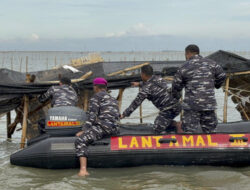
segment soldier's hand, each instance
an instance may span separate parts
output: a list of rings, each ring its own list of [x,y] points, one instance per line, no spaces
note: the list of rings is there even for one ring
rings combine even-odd
[[[124,117],[124,115],[122,113],[120,116],[120,119],[123,119]]]
[[[131,86],[134,87],[139,87],[140,83],[138,82],[131,82]]]
[[[85,131],[81,131],[77,133],[76,134],[77,137],[81,136],[84,132]]]

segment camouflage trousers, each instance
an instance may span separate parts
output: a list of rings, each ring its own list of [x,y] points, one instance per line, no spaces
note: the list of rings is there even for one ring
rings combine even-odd
[[[160,133],[165,131],[170,127],[172,123],[174,118],[179,115],[179,114],[181,110],[180,106],[177,106],[173,108],[165,111],[161,111],[157,117],[156,118],[154,122],[154,124],[153,128],[156,133]]]
[[[118,130],[115,128],[112,129],[108,131],[103,129],[100,125],[95,125],[97,126],[93,126],[76,139],[75,144],[76,153],[77,157],[88,157],[88,146],[92,143],[105,137],[111,136],[116,134]],[[108,127],[105,126],[106,130]]]
[[[218,123],[216,114],[214,110],[204,111],[185,110],[184,111],[182,122],[182,128],[185,132],[192,133],[199,132],[199,127],[201,127],[202,131],[205,133],[209,133],[214,131]]]

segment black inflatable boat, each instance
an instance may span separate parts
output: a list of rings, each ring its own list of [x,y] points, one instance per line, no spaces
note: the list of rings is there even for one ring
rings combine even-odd
[[[177,134],[173,131],[162,135],[155,135],[150,124],[134,125],[124,125],[120,127],[120,135],[98,141],[89,146],[89,150],[88,167],[124,167],[146,165],[217,165],[240,166],[246,166],[250,165],[250,145],[249,141],[250,135],[250,122],[233,122],[235,123],[219,124],[216,133],[210,134]],[[58,169],[73,168],[79,167],[79,162],[75,153],[74,142],[76,137],[74,137],[75,133],[81,129],[81,126],[85,119],[85,115],[83,111],[74,107],[62,107],[50,109],[46,121],[45,133],[38,137],[30,140],[27,147],[12,154],[10,158],[11,164],[15,165],[42,168]]]

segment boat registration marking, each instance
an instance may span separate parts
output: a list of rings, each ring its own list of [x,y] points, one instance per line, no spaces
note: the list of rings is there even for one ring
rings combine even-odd
[[[51,149],[52,151],[59,150],[71,150],[75,149],[74,143],[52,143],[51,145]]]
[[[250,134],[215,134],[193,135],[175,135],[171,135],[151,136],[127,136],[115,137],[111,137],[111,150],[128,150],[151,149],[174,149],[197,148],[228,148],[239,147],[243,148],[248,147],[250,148],[250,144],[249,143],[237,138],[246,138],[250,139]],[[176,139],[176,142],[162,143],[159,142],[160,139]],[[237,139],[231,142],[230,143],[229,139],[232,137]]]
[[[77,126],[81,125],[81,122],[79,121],[48,121],[47,124],[48,127],[57,127],[72,126]]]

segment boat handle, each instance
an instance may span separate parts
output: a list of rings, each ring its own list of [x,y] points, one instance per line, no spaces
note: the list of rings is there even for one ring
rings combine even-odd
[[[248,138],[246,137],[230,137],[229,140],[231,142],[233,142],[237,140],[242,140],[243,142],[247,142],[248,140]]]
[[[176,138],[162,138],[161,140],[160,138],[158,142],[162,144],[167,143],[172,143],[170,142],[175,143],[177,142]]]
[[[93,142],[95,143],[90,144],[94,146],[99,145],[109,145],[109,143],[107,142]]]

